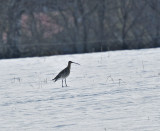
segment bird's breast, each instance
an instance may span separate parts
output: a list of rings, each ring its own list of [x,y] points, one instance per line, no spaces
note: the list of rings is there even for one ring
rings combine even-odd
[[[61,76],[62,79],[64,79],[69,76],[70,72],[69,70],[66,70]]]

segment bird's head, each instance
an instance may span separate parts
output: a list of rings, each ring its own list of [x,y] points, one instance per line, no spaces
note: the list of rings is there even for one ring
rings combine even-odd
[[[75,62],[69,61],[68,64],[71,65],[71,63],[77,64],[80,65],[80,64]]]

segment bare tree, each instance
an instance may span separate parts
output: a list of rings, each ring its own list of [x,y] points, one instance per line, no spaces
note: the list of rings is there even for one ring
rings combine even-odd
[[[104,43],[105,38],[106,40],[105,36],[105,32],[104,34],[105,28],[105,11],[106,5],[105,4],[105,0],[101,0],[99,1],[98,14],[98,19],[99,27],[98,25],[99,29],[99,33],[98,40],[100,40],[100,45],[101,49]]]
[[[146,0],[146,2],[151,9],[152,10],[148,9],[147,11],[147,15],[146,18],[148,19],[147,22],[147,24],[145,24],[145,28],[147,29],[149,36],[150,36],[154,47],[158,47],[160,44],[160,1],[158,0],[154,0],[150,1]]]
[[[98,0],[100,1],[94,0],[91,1],[87,0],[26,0],[0,0],[0,46],[2,47],[0,51],[0,57],[6,57],[4,58],[14,57],[42,55],[50,55],[60,53],[80,53],[94,51],[98,51],[112,49],[126,49],[135,48],[152,47],[156,47],[160,45],[160,41],[159,37],[160,33],[160,0],[140,0]]]
[[[7,44],[9,48],[8,57],[20,57],[20,51],[18,45],[19,44],[21,40],[20,41],[21,37],[21,31],[20,33],[21,27],[21,22],[20,22],[22,14],[23,14],[23,10],[24,12],[21,2],[23,1],[17,0],[10,0],[8,4],[8,9],[7,13],[8,17],[7,38]]]
[[[138,22],[138,21],[140,18],[144,10],[144,9],[146,6],[147,5],[143,4],[142,5],[140,8],[136,6],[136,2],[138,1],[132,0],[127,0],[129,1],[124,0],[120,0],[118,1],[119,5],[119,9],[117,11],[119,20],[118,24],[121,24],[120,28],[119,26],[121,32],[122,46],[123,49],[128,49],[128,45],[127,40],[129,32]]]

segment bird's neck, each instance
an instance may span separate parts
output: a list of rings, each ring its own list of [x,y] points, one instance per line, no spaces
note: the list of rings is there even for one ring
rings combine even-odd
[[[69,70],[71,67],[71,63],[69,63],[68,66]]]

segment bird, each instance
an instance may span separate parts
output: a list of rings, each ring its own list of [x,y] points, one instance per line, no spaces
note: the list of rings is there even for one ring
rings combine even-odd
[[[69,76],[70,73],[71,65],[73,63],[79,65],[81,64],[75,62],[69,61],[68,62],[68,66],[64,69],[53,79],[51,79],[55,82],[60,79],[62,79],[62,88],[63,86],[63,80],[65,80],[65,84],[67,88],[66,78]]]

